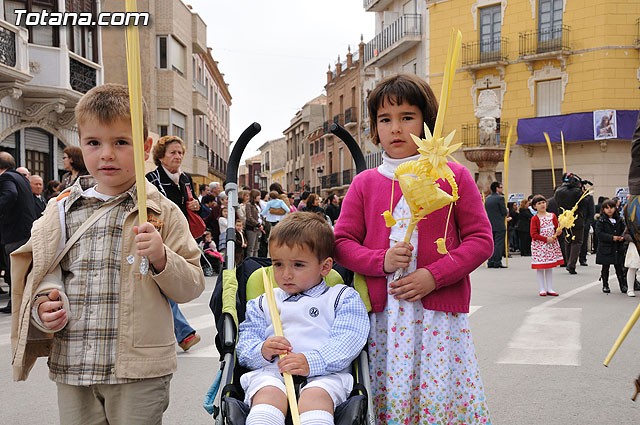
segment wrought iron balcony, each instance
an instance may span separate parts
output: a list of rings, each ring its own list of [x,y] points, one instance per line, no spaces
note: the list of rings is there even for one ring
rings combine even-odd
[[[566,25],[563,25],[545,29],[523,32],[519,34],[519,54],[521,57],[547,53],[566,52],[570,52],[570,27]]]
[[[354,170],[352,169],[347,169],[349,170],[344,170],[342,173],[342,185],[352,184],[351,183],[355,174]]]
[[[379,33],[369,42],[365,45],[364,54],[364,61],[367,65],[381,58],[388,50],[397,43],[400,45],[404,40],[408,41],[412,40],[415,43],[419,43],[415,36],[421,36],[422,16],[419,14],[407,14],[401,16],[385,28]],[[403,49],[398,49],[397,55],[408,49],[410,45]]]
[[[344,125],[344,115],[342,114],[336,114],[333,118],[333,123],[340,125]]]
[[[97,70],[94,68],[71,57],[69,58],[70,72],[70,84],[73,89],[79,92],[85,93],[97,85]]]
[[[479,147],[478,127],[478,123],[474,122],[474,123],[461,124],[461,139],[464,147]],[[509,123],[505,121],[498,121],[496,131],[496,145],[492,146],[502,146],[506,145],[509,128]],[[491,145],[486,147],[492,147]]]
[[[321,188],[324,189],[328,189],[329,187],[329,176],[322,176],[320,177],[321,183]]]
[[[356,123],[357,121],[357,117],[356,108],[354,107],[350,107],[345,110],[344,117],[344,124],[346,125],[352,123]]]
[[[477,42],[463,43],[462,48],[462,67],[469,67],[479,65],[486,63],[499,62],[507,62],[508,43],[508,39],[504,37],[500,37],[487,41],[481,41]]]
[[[639,17],[636,21],[636,33],[635,44],[636,46],[640,46],[640,19]]]
[[[0,26],[0,64],[6,65],[10,67],[16,67],[16,34],[8,29]]]

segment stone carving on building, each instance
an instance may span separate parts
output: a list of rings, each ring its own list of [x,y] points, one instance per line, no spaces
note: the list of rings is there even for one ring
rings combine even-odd
[[[59,119],[59,115],[65,111],[65,107],[66,99],[58,98],[60,99],[54,99],[47,101],[33,99],[33,100],[26,99],[25,102],[26,105],[22,115],[22,120],[34,123],[38,125],[46,125],[51,121],[55,122]],[[54,112],[57,116],[50,120],[50,114]]]
[[[5,97],[9,96],[16,100],[19,99],[22,94],[22,90],[18,88],[14,87],[0,87],[0,100],[1,100]]]
[[[481,146],[492,146],[497,145],[496,138],[497,123],[496,118],[500,118],[501,114],[500,105],[497,96],[493,90],[484,90],[479,94],[478,105],[475,115],[480,120],[478,126],[478,144]]]
[[[29,70],[31,74],[39,74],[41,70],[41,66],[40,62],[34,61],[30,61],[29,64]]]

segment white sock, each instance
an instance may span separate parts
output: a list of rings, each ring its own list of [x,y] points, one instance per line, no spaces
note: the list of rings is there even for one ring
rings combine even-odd
[[[545,276],[545,270],[541,269],[538,269],[537,272],[537,279],[539,284],[540,292],[541,293],[546,293],[545,284],[545,279],[544,274]]]
[[[285,421],[285,418],[282,412],[274,406],[267,404],[259,404],[251,407],[250,412],[246,420],[246,425],[284,425]]]
[[[634,291],[634,286],[637,269],[633,268],[629,268],[628,271],[627,275],[627,279],[628,291]]]
[[[300,415],[300,419],[301,425],[334,425],[334,418],[332,414],[326,411],[322,410],[314,410],[312,411],[308,411]]]
[[[553,270],[554,269],[550,268],[544,270],[547,292],[555,292],[552,287],[552,280],[553,282],[552,274]]]

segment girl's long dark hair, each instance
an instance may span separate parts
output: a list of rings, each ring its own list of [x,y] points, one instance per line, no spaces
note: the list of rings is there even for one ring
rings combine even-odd
[[[604,211],[606,207],[613,207],[614,209],[614,213],[612,217],[613,218],[617,220],[620,219],[619,211],[618,211],[617,207],[617,203],[615,200],[611,199],[606,199],[606,200],[602,202],[601,207],[600,214],[608,217],[605,213]]]

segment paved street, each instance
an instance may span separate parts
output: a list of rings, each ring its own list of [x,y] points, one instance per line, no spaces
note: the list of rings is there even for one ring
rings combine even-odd
[[[640,406],[630,401],[634,389],[632,381],[640,372],[640,324],[633,329],[607,369],[602,362],[613,342],[640,300],[621,295],[615,281],[611,282],[612,294],[602,294],[598,280],[599,266],[593,265],[596,256],[589,256],[590,267],[578,267],[578,275],[571,276],[562,268],[554,269],[554,289],[560,293],[560,297],[539,297],[535,274],[530,268],[529,259],[516,257],[509,260],[509,269],[493,269],[481,268],[472,274],[472,331],[493,423],[503,425],[534,424],[640,424]],[[171,382],[171,404],[165,416],[166,424],[208,424],[212,422],[202,407],[203,397],[218,369],[218,358],[213,341],[215,330],[208,303],[216,278],[207,278],[207,289],[199,299],[181,307],[183,311],[204,339],[188,353],[179,353],[179,369]],[[10,315],[0,315],[0,364],[5,365],[0,376],[0,424],[58,424],[55,385],[48,380],[45,359],[39,360],[27,382],[15,383],[11,380],[9,335],[10,331]]]

